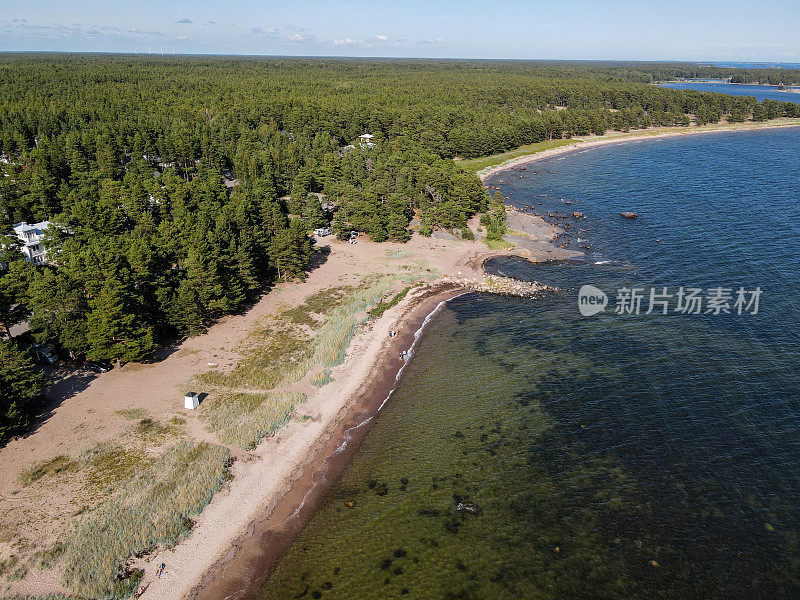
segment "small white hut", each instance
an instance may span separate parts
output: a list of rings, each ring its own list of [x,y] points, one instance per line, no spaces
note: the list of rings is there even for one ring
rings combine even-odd
[[[185,409],[194,410],[199,406],[199,395],[194,392],[188,392],[184,397],[184,405]]]

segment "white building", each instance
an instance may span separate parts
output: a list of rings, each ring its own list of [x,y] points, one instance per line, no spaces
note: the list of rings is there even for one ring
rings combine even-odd
[[[26,261],[36,264],[42,264],[46,262],[46,250],[43,244],[44,235],[49,226],[49,221],[45,221],[30,225],[24,221],[13,226],[14,231],[17,237],[21,240],[22,244],[21,250],[25,256]]]
[[[364,147],[371,148],[375,146],[373,140],[375,136],[371,134],[362,134],[359,138],[360,145]]]

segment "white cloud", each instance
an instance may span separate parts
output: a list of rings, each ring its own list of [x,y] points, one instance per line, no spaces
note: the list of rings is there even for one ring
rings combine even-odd
[[[419,40],[417,43],[419,44],[426,45],[438,44],[443,42],[443,38],[431,38],[429,37],[423,40]]]
[[[252,34],[269,36],[270,37],[274,37],[278,35],[279,31],[278,29],[270,28],[266,29],[261,27],[254,27],[250,29],[250,33]]]
[[[194,22],[191,19],[187,18],[183,18],[178,20],[177,19],[176,23],[183,24],[190,24]]]
[[[349,38],[344,38],[340,39],[333,39],[333,46],[352,46],[364,44],[362,40],[356,40]]]
[[[388,36],[384,35],[376,35],[375,38],[380,41],[388,41]]]

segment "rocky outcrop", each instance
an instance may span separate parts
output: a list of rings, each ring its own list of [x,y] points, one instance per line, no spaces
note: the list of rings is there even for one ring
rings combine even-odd
[[[621,212],[618,214],[623,217],[629,219],[634,219],[638,218],[638,214],[634,212]]]
[[[469,290],[511,296],[530,297],[534,297],[548,291],[556,291],[557,289],[534,281],[532,282],[522,281],[510,278],[486,274],[482,278],[464,277],[445,277],[443,281],[450,283]]]

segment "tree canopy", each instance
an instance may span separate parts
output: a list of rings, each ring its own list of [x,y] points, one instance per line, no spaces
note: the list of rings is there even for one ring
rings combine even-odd
[[[381,60],[4,54],[0,58],[0,224],[4,235],[16,221],[52,221],[45,243],[49,265],[25,264],[7,237],[1,246],[0,332],[7,335],[11,326],[26,318],[36,339],[69,356],[128,361],[145,358],[161,340],[199,332],[216,318],[242,309],[276,280],[304,276],[313,249],[308,232],[331,221],[336,232],[362,231],[376,241],[408,239],[411,218],[417,213],[422,234],[438,227],[463,229],[470,215],[484,211],[489,236],[500,237],[504,227],[502,204],[491,200],[476,175],[465,171],[452,159],[482,156],[549,139],[660,125],[687,125],[692,117],[699,123],[800,116],[799,104],[653,86],[651,81],[699,75],[796,84],[798,73],[790,70],[728,70],[694,65],[659,63]],[[374,135],[369,145],[357,140],[364,132]]]

